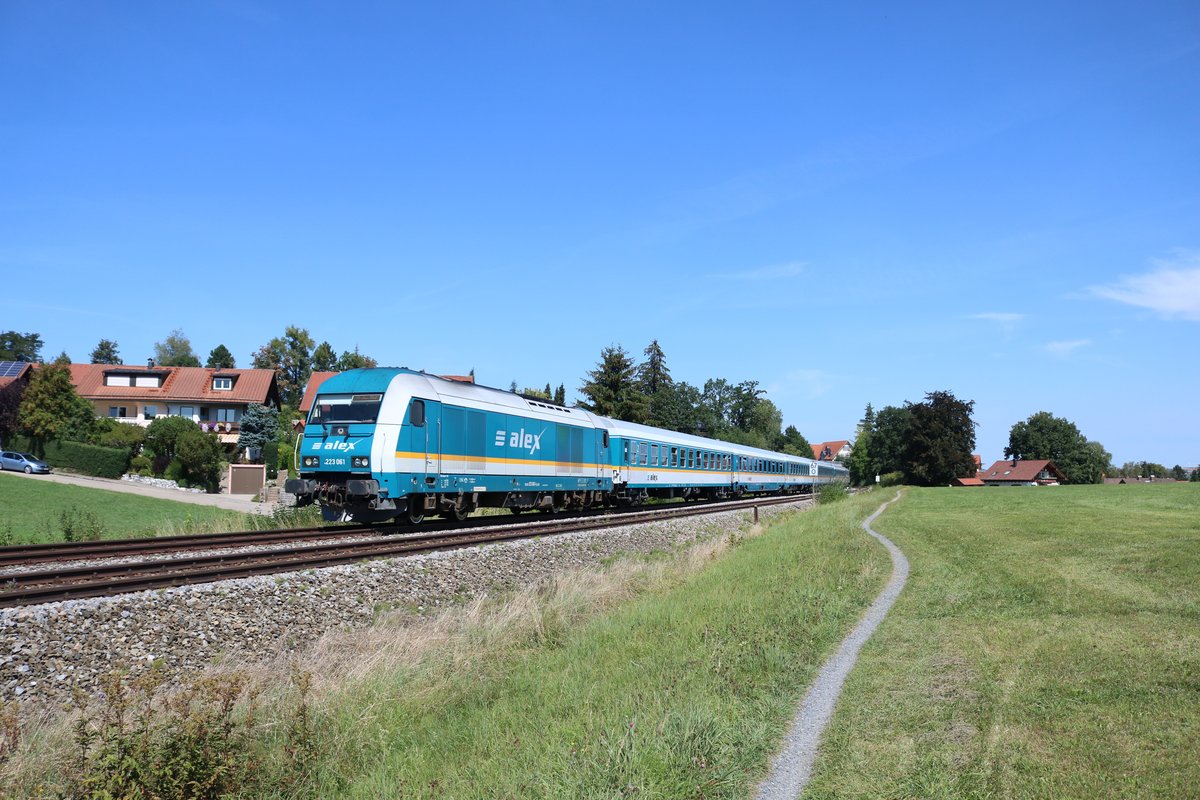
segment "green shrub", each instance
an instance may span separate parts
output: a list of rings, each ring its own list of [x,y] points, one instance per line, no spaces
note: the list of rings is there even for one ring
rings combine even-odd
[[[163,471],[163,477],[168,480],[179,482],[182,478],[184,474],[184,468],[182,463],[178,458],[174,458],[169,462],[167,466]]]
[[[152,465],[151,459],[143,455],[138,455],[131,459],[129,470],[132,473],[142,476],[147,476],[151,475]]]
[[[277,464],[277,473],[282,472],[291,477],[295,477],[294,458],[295,451],[293,446],[289,443],[280,443]]]
[[[109,478],[120,478],[127,470],[130,458],[129,450],[122,448],[109,448],[72,441],[52,441],[45,444],[45,460],[53,467],[69,469],[86,475]]]
[[[840,481],[821,485],[818,490],[816,496],[816,504],[825,504],[835,502],[846,498],[849,494],[847,486],[844,482]]]
[[[884,474],[881,477],[879,485],[884,487],[900,485],[904,483],[904,473],[899,471]]]
[[[61,511],[59,518],[64,542],[98,541],[102,538],[104,531],[103,526],[95,515],[91,511],[79,509],[73,506]]]
[[[139,452],[146,437],[146,429],[138,425],[119,422],[106,418],[96,419],[95,430],[91,438],[91,442],[101,446],[117,448],[124,448],[133,453]]]
[[[176,460],[180,462],[184,476],[192,485],[201,486],[210,492],[218,492],[223,452],[216,435],[204,433],[196,429],[186,431],[179,436],[176,443],[177,451]]]
[[[266,466],[266,477],[269,479],[277,478],[280,449],[278,441],[268,441],[263,446],[263,462]]]

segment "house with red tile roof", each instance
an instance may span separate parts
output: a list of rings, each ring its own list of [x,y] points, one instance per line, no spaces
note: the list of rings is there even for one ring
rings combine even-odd
[[[126,423],[147,426],[158,416],[181,416],[191,419],[204,429],[217,432],[222,443],[236,444],[240,430],[239,423],[249,404],[259,404],[279,409],[280,403],[275,371],[267,369],[216,369],[197,367],[159,367],[150,362],[147,366],[92,364],[70,364],[72,381],[78,394],[92,403],[98,415]]]
[[[1051,460],[1007,460],[996,461],[992,466],[980,471],[977,476],[987,486],[1057,485],[1066,482],[1066,478]]]
[[[838,440],[813,444],[811,445],[814,459],[825,461],[834,461],[838,459],[844,459],[848,458],[854,448],[848,440]]]
[[[5,361],[0,361],[0,390],[11,383],[28,383],[32,366],[29,362]]]

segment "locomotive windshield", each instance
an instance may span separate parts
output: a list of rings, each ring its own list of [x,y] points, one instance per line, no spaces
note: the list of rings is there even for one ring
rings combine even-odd
[[[318,395],[310,414],[308,424],[355,423],[372,423],[376,422],[382,399],[382,394],[360,394]]]

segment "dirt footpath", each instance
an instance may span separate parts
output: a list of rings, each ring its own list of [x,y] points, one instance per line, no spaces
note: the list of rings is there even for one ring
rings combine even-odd
[[[209,494],[162,488],[136,482],[69,474],[54,473],[47,475],[28,475],[18,472],[6,471],[4,475],[13,475],[24,479],[77,485],[91,488],[132,494],[199,505],[213,506],[231,510],[264,515],[270,515],[273,505],[269,503],[254,502],[252,495]]]

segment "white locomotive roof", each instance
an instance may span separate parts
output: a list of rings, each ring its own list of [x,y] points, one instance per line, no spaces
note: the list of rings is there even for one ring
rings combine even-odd
[[[640,439],[694,448],[731,453],[743,456],[808,463],[813,459],[677,432],[600,416],[579,408],[568,408],[551,403],[528,399],[510,391],[442,378],[428,373],[410,372],[397,375],[395,380],[413,380],[426,385],[432,394],[441,398],[452,398],[471,406],[510,409],[515,412],[558,423],[606,429],[610,436]]]
[[[582,409],[561,407],[548,401],[531,400],[510,391],[458,381],[454,381],[424,373],[413,373],[396,377],[424,381],[431,393],[440,398],[448,398],[465,403],[469,407],[487,407],[494,410],[504,409],[545,420],[564,424],[588,427],[598,427],[595,416]]]
[[[593,416],[599,424],[609,430],[610,436],[641,439],[679,445],[694,448],[727,452],[739,455],[807,463],[811,459],[723,441],[656,428],[649,426],[608,418]]]

